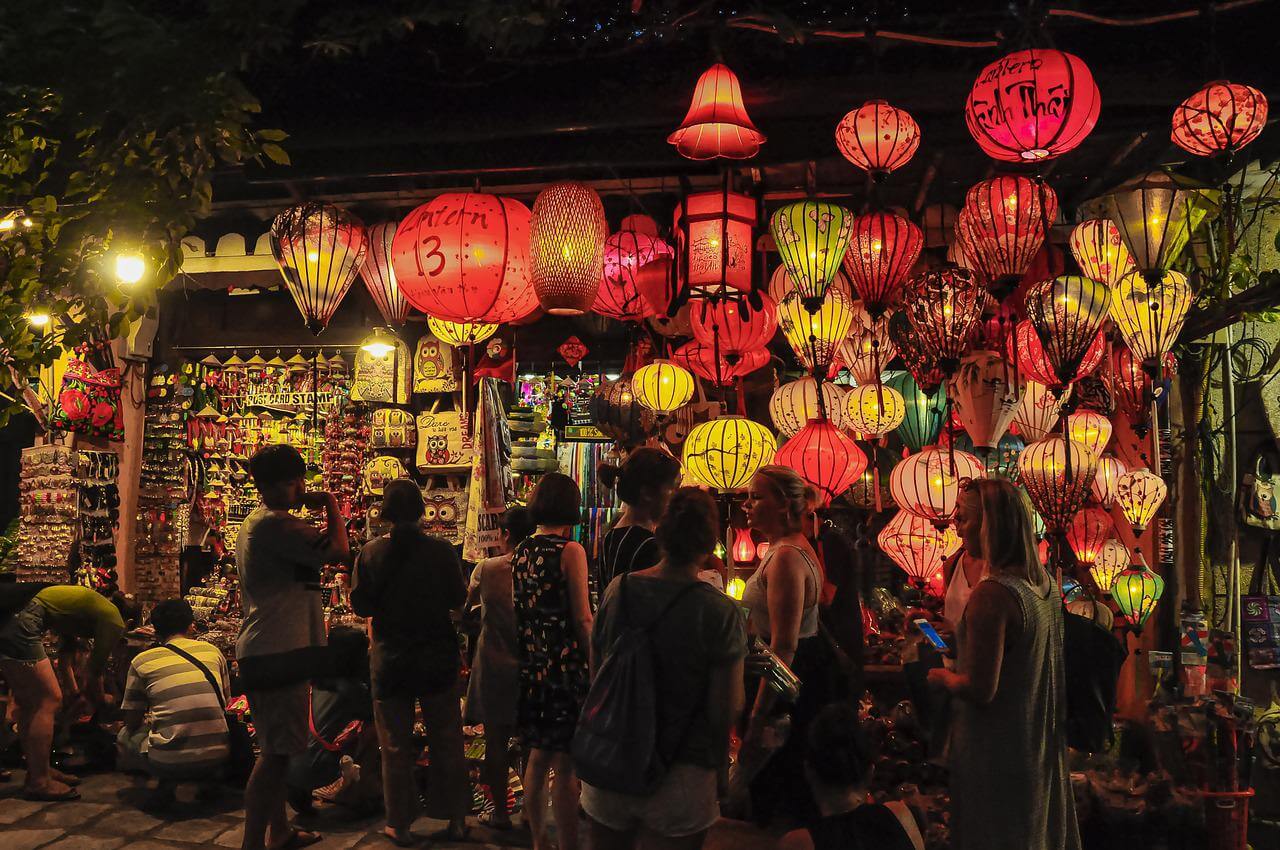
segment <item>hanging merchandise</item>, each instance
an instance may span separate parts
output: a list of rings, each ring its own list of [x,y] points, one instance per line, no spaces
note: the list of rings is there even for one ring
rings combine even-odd
[[[945,561],[959,551],[962,543],[952,527],[948,526],[939,527],[934,523],[904,510],[899,510],[878,534],[876,540],[881,550],[906,573],[914,586],[921,588],[928,586],[934,578],[942,573]]]
[[[1099,91],[1085,62],[1070,53],[1048,49],[1029,49],[1008,54],[981,70],[971,89],[965,106],[966,122],[970,133],[983,152],[994,159],[1013,163],[1045,161],[1073,150],[1087,137],[1097,123],[1101,102]]]
[[[1070,250],[1085,276],[1112,287],[1134,267],[1133,259],[1123,241],[1115,223],[1108,219],[1092,219],[1080,223],[1073,229],[1069,239]]]
[[[541,307],[552,315],[579,315],[591,309],[599,291],[608,229],[603,207],[597,192],[585,183],[566,181],[548,185],[538,195],[533,206],[529,234],[530,275]]]
[[[268,234],[273,256],[279,265],[287,287],[311,332],[317,335],[323,331],[357,276],[365,256],[368,240],[364,226],[354,215],[334,205],[318,202],[306,202],[285,210],[276,217]]]
[[[1112,537],[1104,540],[1098,548],[1089,571],[1099,592],[1103,594],[1110,594],[1118,577],[1130,566],[1130,554],[1128,548],[1118,539]]]
[[[791,438],[813,419],[829,419],[842,431],[848,427],[845,418],[845,390],[841,387],[825,380],[820,385],[813,377],[805,377],[781,385],[774,390],[769,399],[768,406],[770,417],[779,435],[784,438]],[[821,403],[818,397],[821,391]]]
[[[1138,559],[1136,565],[1123,571],[1116,578],[1111,590],[1111,596],[1135,633],[1140,634],[1145,624],[1153,612],[1163,593],[1165,585],[1164,580],[1158,575],[1150,570],[1142,558],[1141,551],[1137,550]]]
[[[415,418],[411,412],[395,408],[381,408],[374,410],[372,416],[370,446],[376,449],[393,449],[414,448],[416,441]]]
[[[814,373],[824,373],[836,357],[837,349],[847,338],[854,319],[853,303],[837,290],[830,289],[813,310],[803,299],[799,292],[791,293],[778,307],[778,323],[786,340],[799,359]]]
[[[655,432],[656,424],[653,412],[640,403],[632,389],[633,376],[624,375],[613,381],[603,381],[590,400],[591,421],[603,433],[624,446],[639,445]]]
[[[466,420],[461,412],[454,410],[446,411],[428,410],[418,414],[416,421],[417,434],[416,463],[419,472],[426,473],[460,472],[470,467],[472,450]]]
[[[637,370],[632,378],[631,385],[636,399],[643,407],[660,414],[670,414],[685,404],[692,398],[695,388],[694,377],[688,370],[668,360],[659,359]]]
[[[353,381],[350,397],[353,402],[376,403],[405,405],[409,403],[411,382],[410,352],[407,345],[398,338],[389,336],[389,343],[395,347],[381,356],[376,352],[362,348],[357,354]]]
[[[793,469],[817,490],[822,506],[828,506],[832,499],[841,494],[853,484],[867,467],[867,457],[854,441],[828,420],[814,419],[777,449],[773,463]]]
[[[1000,356],[993,351],[974,351],[961,359],[958,369],[948,382],[948,395],[953,401],[955,414],[978,450],[988,450],[996,446],[1007,430],[1025,392],[1025,386]]]
[[[973,455],[957,450],[944,450],[934,446],[927,446],[920,451],[906,458],[895,466],[890,476],[890,490],[895,503],[904,510],[942,527],[950,522],[954,515],[962,481],[984,478],[984,465]]]
[[[636,281],[643,270],[662,257],[672,257],[674,253],[672,248],[656,236],[634,230],[623,230],[609,236],[605,242],[604,263],[601,284],[592,308],[592,312],[622,321],[638,321],[656,314],[659,310],[645,298]]]
[[[900,426],[906,414],[906,403],[902,395],[894,388],[877,383],[859,384],[844,395],[845,416],[843,428],[849,430],[859,439],[870,439],[882,437]]]
[[[1027,381],[1024,393],[1014,413],[1014,422],[1017,426],[1021,435],[1028,441],[1037,441],[1053,430],[1057,423],[1062,408],[1070,394],[1070,390],[1063,393],[1058,393],[1046,386],[1035,381]]]
[[[79,496],[75,474],[77,463],[76,452],[66,447],[54,444],[22,448],[18,486],[19,496],[19,519],[17,555],[17,576],[19,581],[64,584],[71,579],[71,561],[81,529]]]
[[[848,338],[838,346],[837,355],[846,365],[857,383],[875,383],[881,381],[881,371],[898,353],[888,331],[888,322],[883,319],[873,319],[860,302],[853,302],[853,318]]]
[[[470,346],[488,339],[497,331],[499,325],[487,324],[451,322],[432,317],[428,317],[427,323],[431,334],[443,344],[453,347]]]
[[[1154,282],[1158,282],[1179,258],[1189,239],[1190,233],[1195,230],[1209,209],[1207,199],[1201,198],[1198,190],[1184,187],[1167,173],[1157,171],[1138,176],[1125,183],[1106,196],[1105,200],[1108,218],[1114,223],[1138,270]]]
[[[747,159],[755,156],[767,138],[756,129],[746,111],[739,81],[735,73],[724,64],[716,63],[700,76],[689,109],[682,123],[667,139],[668,143],[674,145],[680,155],[693,160],[705,160],[718,158],[735,159]]]
[[[1161,477],[1146,469],[1139,468],[1124,473],[1117,481],[1115,501],[1126,521],[1130,523],[1135,534],[1140,536],[1150,524],[1163,503],[1167,494],[1167,486]]]
[[[409,303],[400,289],[392,263],[393,243],[397,227],[396,222],[383,222],[368,228],[368,247],[361,268],[361,276],[379,311],[389,325],[403,326],[408,318]]]
[[[1081,443],[1067,441],[1057,435],[1048,435],[1027,445],[1019,459],[1020,480],[1027,492],[1033,505],[1051,532],[1065,531],[1073,515],[1082,508],[1088,497],[1097,471],[1097,456]]]
[[[773,462],[777,447],[775,436],[761,424],[739,416],[723,416],[693,427],[683,445],[682,459],[686,475],[698,483],[724,491],[742,490],[747,487],[760,467]]]
[[[989,298],[972,273],[965,269],[951,268],[925,273],[911,280],[903,296],[903,312],[914,334],[914,340],[895,332],[894,339],[901,354],[907,354],[911,347],[918,347],[946,375],[952,374],[970,343]]]
[[[725,190],[690,194],[675,209],[673,231],[677,241],[676,251],[683,264],[681,271],[682,282],[691,295],[718,294],[725,288],[746,292],[752,289],[752,254],[754,242],[754,229],[757,223],[757,206],[754,198]],[[653,309],[666,313],[669,305],[671,292],[661,303],[652,303]]]
[[[774,212],[770,221],[770,228],[783,264],[795,289],[795,294],[810,313],[816,313],[822,305],[831,283],[840,268],[848,246],[854,217],[850,211],[838,205],[817,201],[804,201],[783,206]]]
[[[733,363],[746,352],[765,347],[774,335],[778,325],[776,305],[768,295],[761,293],[759,309],[753,308],[746,296],[715,296],[692,303],[690,312],[691,326],[694,339],[706,346],[718,351]]]
[[[71,359],[62,375],[61,388],[49,414],[48,425],[53,430],[70,432],[109,439],[118,442],[124,439],[124,425],[121,404],[121,371],[113,365],[107,368],[98,369],[87,360],[92,356],[113,363],[114,359],[108,344],[79,346],[76,350],[77,356]]]
[[[1106,285],[1082,276],[1064,275],[1038,283],[1027,291],[1024,302],[1028,318],[1034,327],[1059,384],[1066,385],[1080,376],[1081,366],[1107,317],[1111,294]]]
[[[888,212],[875,212],[859,216],[852,222],[849,247],[844,256],[843,267],[872,319],[878,319],[894,302],[899,291],[909,276],[919,257],[923,246],[923,234],[919,228],[907,219]]]
[[[1127,275],[1111,290],[1110,315],[1126,345],[1146,369],[1155,369],[1177,340],[1193,298],[1193,293],[1185,275],[1173,270],[1166,271],[1155,280],[1136,272]]]
[[[388,456],[378,456],[367,461],[362,471],[362,481],[364,494],[368,496],[381,497],[387,483],[399,479],[408,477],[408,473],[399,459]]]
[[[1027,378],[1060,390],[1064,385],[1058,378],[1057,371],[1046,353],[1034,324],[1029,319],[1018,322],[1013,332],[1007,338],[1007,353],[1010,359],[1016,359],[1019,368]],[[1100,329],[1086,349],[1071,381],[1072,383],[1094,373],[1107,355],[1106,332]]]
[[[1078,563],[1085,566],[1093,565],[1104,544],[1113,535],[1114,527],[1109,513],[1099,508],[1088,507],[1078,511],[1071,519],[1065,531],[1065,537]]]
[[[920,129],[909,113],[877,99],[868,101],[860,107],[846,114],[838,124],[835,133],[836,144],[842,155],[855,166],[870,173],[877,180],[908,163],[917,151],[921,138]]]
[[[461,354],[456,347],[446,345],[428,332],[418,339],[413,364],[413,393],[451,393],[460,389]]]
[[[440,538],[453,545],[460,545],[463,541],[468,499],[468,492],[466,488],[451,480],[447,485],[423,487],[422,492],[425,511],[422,521],[423,530],[429,535]]]
[[[1055,192],[1045,184],[1023,176],[1005,175],[982,181],[969,189],[956,223],[956,244],[987,285],[1000,298],[1014,289],[1028,270],[1044,244],[1047,228],[1057,216],[1058,202]]]
[[[894,372],[887,375],[884,385],[898,391],[904,399],[904,417],[896,432],[909,451],[917,452],[937,439],[946,414],[946,390],[940,387],[930,394],[922,390],[909,372]]]
[[[465,560],[476,562],[495,553],[502,543],[497,520],[516,497],[510,459],[514,453],[512,435],[505,415],[498,380],[486,379],[479,382],[473,444],[474,456],[466,506],[463,556]]]
[[[1224,81],[1216,81],[1208,84],[1182,102],[1173,112],[1171,137],[1174,143],[1191,154],[1199,156],[1211,156],[1219,154],[1234,154],[1257,138],[1266,125],[1268,114],[1268,103],[1262,92],[1252,86]]]

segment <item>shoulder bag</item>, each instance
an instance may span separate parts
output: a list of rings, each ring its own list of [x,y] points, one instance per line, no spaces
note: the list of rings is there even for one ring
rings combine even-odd
[[[254,760],[253,744],[248,729],[237,714],[228,711],[223,696],[222,688],[213,673],[193,655],[166,642],[162,646],[184,659],[198,669],[205,677],[212,689],[219,706],[223,713],[228,732],[229,754],[226,771],[228,779],[235,781],[246,781],[253,766]]]

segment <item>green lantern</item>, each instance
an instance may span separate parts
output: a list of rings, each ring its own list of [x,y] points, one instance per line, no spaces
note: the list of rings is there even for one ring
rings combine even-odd
[[[931,395],[923,391],[909,372],[890,372],[884,384],[896,390],[903,396],[906,410],[903,420],[895,431],[912,453],[919,452],[924,446],[934,443],[942,427],[946,413],[946,388],[941,387]]]
[[[787,205],[777,210],[770,219],[770,227],[777,248],[795,291],[799,292],[803,305],[812,313],[819,309],[829,286],[840,268],[849,242],[854,216],[849,210],[838,205],[815,201],[805,201]]]
[[[1121,612],[1127,619],[1136,634],[1141,634],[1142,629],[1154,610],[1164,591],[1165,582],[1161,577],[1149,569],[1142,558],[1141,550],[1136,550],[1136,564],[1121,573],[1116,579],[1111,591],[1112,597]]]

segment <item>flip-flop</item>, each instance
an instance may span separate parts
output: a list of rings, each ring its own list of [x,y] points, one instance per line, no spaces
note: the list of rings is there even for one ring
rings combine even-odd
[[[25,801],[50,802],[72,801],[80,799],[80,793],[74,788],[68,788],[66,792],[59,793],[24,790],[22,796]]]
[[[292,829],[289,836],[283,843],[267,849],[269,850],[298,850],[318,843],[324,839],[322,834],[315,832],[307,832],[302,830]]]

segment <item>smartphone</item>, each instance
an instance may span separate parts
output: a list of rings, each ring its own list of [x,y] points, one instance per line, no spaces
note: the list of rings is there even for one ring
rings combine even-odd
[[[924,618],[920,618],[913,620],[914,624],[928,641],[932,645],[940,652],[947,653],[950,651],[948,645],[930,622]]]

